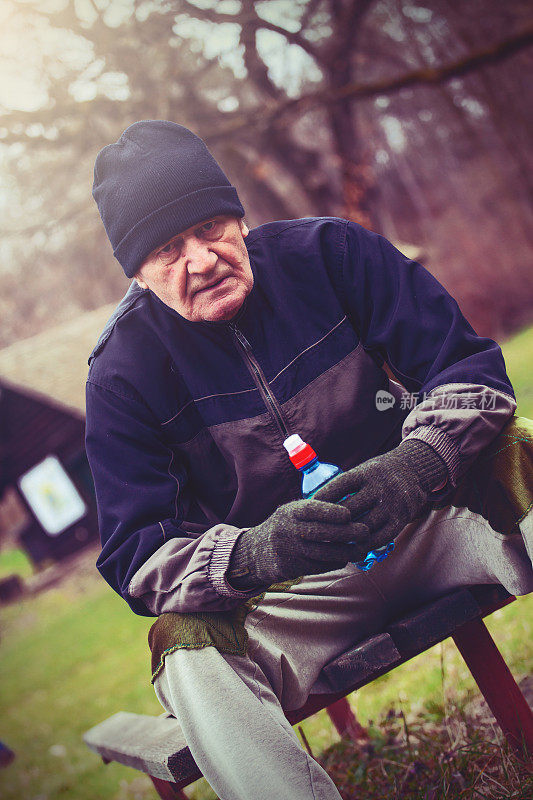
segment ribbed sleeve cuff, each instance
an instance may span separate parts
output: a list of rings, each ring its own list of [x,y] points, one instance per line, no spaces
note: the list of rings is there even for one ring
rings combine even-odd
[[[248,528],[235,529],[234,527],[227,530],[222,530],[215,543],[208,566],[208,579],[215,591],[221,596],[246,599],[258,595],[258,589],[256,588],[249,590],[240,591],[233,588],[226,579],[226,573],[228,569],[232,550],[238,537]]]
[[[449,481],[454,488],[457,484],[457,480],[460,464],[460,458],[458,449],[450,436],[439,428],[432,426],[420,426],[408,434],[403,440],[412,439],[418,439],[432,446],[445,462],[449,475]]]

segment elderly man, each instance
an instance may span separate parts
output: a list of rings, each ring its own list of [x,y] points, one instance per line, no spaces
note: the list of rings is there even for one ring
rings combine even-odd
[[[150,634],[156,696],[178,718],[197,764],[222,800],[339,800],[331,779],[301,747],[282,710],[302,706],[325,663],[408,608],[465,584],[499,582],[517,594],[533,589],[533,574],[524,543],[532,518],[515,510],[516,526],[504,531],[468,500],[457,507],[450,500],[477,457],[508,424],[517,405],[498,345],[476,335],[444,288],[419,264],[406,258],[384,238],[344,219],[316,218],[270,223],[248,231],[238,195],[202,141],[189,130],[166,120],[134,123],[97,156],[93,192],[115,255],[132,283],[91,353],[87,390],[87,449],[96,487],[103,546],[97,569],[137,614],[158,616]],[[299,474],[288,459],[283,442],[297,432],[323,459],[345,470],[309,500],[301,499]],[[395,539],[395,552],[367,573],[354,566],[369,550]]]

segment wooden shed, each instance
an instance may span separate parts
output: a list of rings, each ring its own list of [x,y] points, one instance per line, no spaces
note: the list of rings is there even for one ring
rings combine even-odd
[[[98,537],[94,487],[84,448],[85,420],[85,381],[87,373],[87,358],[115,305],[109,305],[81,315],[75,319],[0,350],[0,511],[3,504],[10,506],[10,514],[0,515],[0,535],[10,533],[6,529],[9,524],[17,526],[16,538],[36,566],[50,560],[57,561],[81,548]],[[18,498],[19,513],[13,511],[13,497]]]

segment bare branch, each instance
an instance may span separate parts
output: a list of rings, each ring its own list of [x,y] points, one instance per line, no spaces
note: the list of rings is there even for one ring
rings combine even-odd
[[[300,32],[292,32],[274,23],[265,20],[257,14],[254,3],[243,3],[243,10],[238,14],[230,14],[226,12],[219,12],[213,9],[203,9],[196,6],[188,0],[181,0],[181,4],[185,12],[198,19],[202,19],[216,23],[227,22],[244,26],[255,23],[257,28],[269,30],[281,35],[291,44],[296,44],[307,52],[313,57],[317,57],[317,51],[313,44],[302,37]]]
[[[257,25],[253,22],[243,24],[241,30],[240,41],[244,48],[244,62],[250,78],[259,90],[265,93],[271,98],[278,99],[280,94],[274,83],[270,79],[266,65],[257,52],[256,41]]]
[[[238,14],[232,14],[225,12],[221,12],[217,11],[213,8],[200,8],[188,0],[179,0],[177,11],[182,11],[197,19],[201,19],[218,23],[224,22],[239,23],[246,19],[246,15],[241,12]]]
[[[254,127],[266,129],[276,124],[289,113],[306,111],[318,105],[329,105],[348,100],[356,101],[382,95],[392,95],[405,88],[421,85],[438,85],[448,80],[465,75],[488,64],[496,63],[512,56],[533,44],[533,25],[527,27],[521,32],[499,43],[475,52],[448,65],[437,67],[425,67],[414,70],[394,79],[382,79],[371,83],[355,84],[348,84],[332,92],[322,91],[305,94],[296,99],[280,104],[268,114],[260,117],[255,114],[234,121],[225,127],[206,135],[206,139],[217,140]]]
[[[335,18],[340,18],[343,12],[343,8],[341,0],[329,0],[329,8],[331,16]]]
[[[347,9],[345,18],[347,31],[351,34],[350,39],[353,43],[354,42],[359,33],[360,28],[366,15],[370,10],[375,1],[376,0],[352,0]]]
[[[310,21],[320,5],[323,0],[310,0],[306,5],[305,10],[300,21],[301,27],[301,31],[305,30]]]

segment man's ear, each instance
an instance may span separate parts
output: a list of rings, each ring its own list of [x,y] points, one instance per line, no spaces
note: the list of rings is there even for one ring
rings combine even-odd
[[[140,272],[133,276],[139,286],[143,289],[147,289],[148,285],[146,283],[141,277]]]
[[[245,238],[249,233],[249,229],[246,224],[244,220],[244,218],[239,218],[238,223],[239,221],[239,225],[243,238]]]

